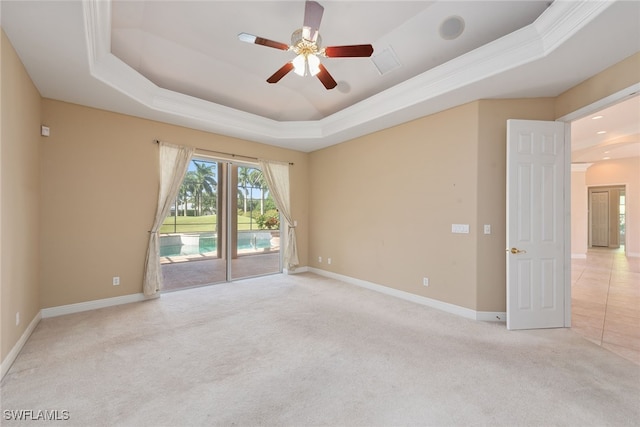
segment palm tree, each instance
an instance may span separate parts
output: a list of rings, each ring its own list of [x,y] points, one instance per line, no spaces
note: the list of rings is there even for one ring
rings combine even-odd
[[[186,174],[180,189],[180,193],[184,207],[183,214],[185,217],[188,215],[188,211],[189,201],[191,200],[195,203],[196,176],[193,171],[190,171]]]
[[[245,194],[239,193],[241,198],[243,199],[243,211],[246,215],[247,209],[247,201],[249,194],[249,186],[251,185],[250,174],[250,168],[240,166],[238,169],[238,187],[244,190]]]
[[[202,216],[203,200],[203,194],[209,194],[213,195],[217,189],[217,183],[215,179],[215,170],[216,164],[211,162],[208,166],[205,162],[200,163],[193,160],[194,166],[195,164],[197,170],[190,172],[194,178],[193,187],[193,191],[195,198],[195,207],[198,213],[198,216]]]
[[[258,187],[261,193],[260,208],[260,214],[264,216],[264,203],[266,196],[267,191],[268,193],[268,187],[266,181],[262,172],[258,169],[252,169],[250,176],[250,180],[253,187]]]

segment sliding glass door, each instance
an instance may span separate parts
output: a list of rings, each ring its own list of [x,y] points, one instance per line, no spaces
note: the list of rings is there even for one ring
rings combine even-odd
[[[235,190],[233,198],[235,204],[229,217],[233,220],[231,225],[232,239],[230,258],[230,279],[257,276],[281,271],[280,262],[280,217],[273,200],[270,196],[262,173],[256,166],[242,165],[232,165],[230,171]]]
[[[175,203],[161,230],[161,261],[164,285],[163,291],[168,291],[223,282],[267,274],[281,272],[279,236],[279,215],[270,196],[260,170],[253,166],[202,158],[192,160]]]

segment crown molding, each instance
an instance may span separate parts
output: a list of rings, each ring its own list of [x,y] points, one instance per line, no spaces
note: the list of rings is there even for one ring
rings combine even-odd
[[[593,165],[593,163],[572,163],[571,166],[571,172],[586,172],[586,171],[589,167]]]
[[[158,87],[119,59],[110,53],[111,27],[111,1],[95,0],[82,0],[90,75],[150,109],[164,114],[169,122],[234,137],[306,152],[332,145],[414,119],[422,115],[437,112],[423,107],[430,101],[474,83],[538,60],[548,55],[612,4],[606,1],[575,1],[557,0],[532,24],[417,76],[327,117],[316,121],[280,122]],[[470,95],[459,95],[455,101],[460,103],[471,102]]]

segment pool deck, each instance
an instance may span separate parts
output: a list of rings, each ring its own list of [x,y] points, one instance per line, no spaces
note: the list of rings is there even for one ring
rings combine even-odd
[[[161,265],[163,276],[163,291],[171,291],[212,284],[226,282],[226,260],[222,258],[217,258],[215,252],[201,254],[177,256],[161,257]],[[238,257],[232,260],[229,281],[247,277],[276,273],[280,271],[280,250],[272,250],[257,251],[252,250],[239,251]]]

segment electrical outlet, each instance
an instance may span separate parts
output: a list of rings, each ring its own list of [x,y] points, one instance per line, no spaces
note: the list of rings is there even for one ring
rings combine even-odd
[[[18,312],[16,312],[16,325],[17,327],[20,323],[20,313]]]
[[[113,286],[119,286],[120,284],[120,278],[119,276],[115,276],[112,278],[112,282]]]
[[[429,279],[428,277],[424,277],[423,280],[423,286],[428,287],[429,285]]]
[[[322,263],[322,258],[320,255],[318,258],[318,262],[321,263]]]
[[[489,224],[485,224],[484,227],[484,234],[491,234],[491,225]]]
[[[327,263],[330,265],[332,263],[332,259],[331,258],[327,258]]]

